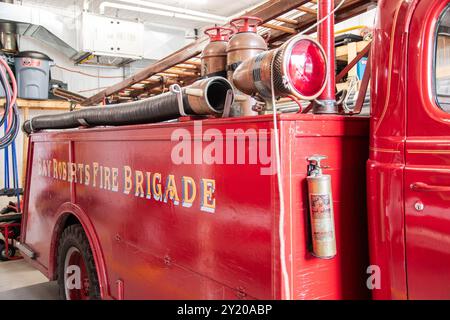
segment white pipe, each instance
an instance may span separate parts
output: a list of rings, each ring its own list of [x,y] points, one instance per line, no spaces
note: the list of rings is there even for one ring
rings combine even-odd
[[[224,23],[228,21],[227,17],[211,14],[206,13],[198,11],[186,9],[181,8],[162,4],[151,2],[140,0],[117,0],[123,2],[130,4],[138,5],[151,8],[159,9],[167,11],[179,13],[188,15],[201,17],[213,19],[217,21],[220,21]]]
[[[204,22],[211,23],[217,23],[220,22],[214,19],[194,16],[191,15],[178,13],[159,10],[144,8],[139,7],[120,4],[109,2],[102,2],[100,5],[100,14],[104,14],[106,6],[107,7],[131,11],[151,14],[169,17],[182,19],[187,20]]]

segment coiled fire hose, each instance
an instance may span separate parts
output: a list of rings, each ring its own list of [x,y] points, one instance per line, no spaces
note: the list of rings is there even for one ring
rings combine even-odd
[[[17,136],[19,130],[20,116],[17,106],[16,102],[17,98],[17,85],[16,80],[13,73],[5,60],[0,58],[0,82],[4,90],[6,103],[5,101],[4,111],[1,117],[0,122],[0,127],[3,126],[5,127],[5,131],[4,135],[0,139],[0,149],[4,149],[8,147],[14,140]],[[12,88],[7,78],[7,73],[11,80]]]
[[[225,78],[219,77],[214,77],[196,81],[193,85],[183,88],[173,86],[171,91],[154,97],[138,101],[103,107],[88,107],[84,109],[57,115],[43,115],[35,117],[24,123],[23,130],[28,134],[46,129],[61,129],[76,128],[82,126],[86,127],[101,126],[117,126],[152,123],[175,119],[181,116],[194,115],[221,115],[224,110],[225,105],[233,102],[232,86]]]
[[[15,138],[17,137],[19,130],[20,116],[16,102],[17,100],[17,85],[16,80],[12,71],[7,63],[4,59],[0,58],[0,81],[5,93],[5,100],[4,111],[0,120],[0,127],[4,126],[4,134],[0,139],[0,149],[4,149],[4,188],[0,190],[0,195],[15,196],[17,199],[17,203],[16,207],[17,213],[21,211],[20,197],[21,191],[19,188],[19,181],[16,149],[15,142]],[[9,147],[11,147],[12,165],[10,168]],[[11,86],[6,75],[8,74],[11,81]],[[12,177],[12,189],[11,187],[10,178]],[[10,169],[12,166],[12,175]]]

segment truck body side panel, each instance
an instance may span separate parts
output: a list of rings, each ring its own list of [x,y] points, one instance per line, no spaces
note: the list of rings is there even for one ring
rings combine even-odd
[[[312,122],[309,118],[286,122],[284,132],[292,132],[294,135],[283,135],[283,146],[282,154],[286,157],[283,163],[287,221],[288,255],[292,252],[293,260],[288,266],[292,274],[291,285],[295,299],[369,299],[369,292],[366,286],[368,261],[367,223],[366,210],[365,166],[368,156],[368,125],[367,118],[353,118],[316,116]],[[328,167],[323,173],[331,175],[337,246],[337,256],[330,260],[324,260],[313,257],[310,252],[311,247],[309,219],[306,160],[312,154],[323,154],[329,157],[323,164]]]
[[[57,210],[63,203],[71,202],[83,211],[92,225],[100,247],[93,251],[104,260],[106,297],[119,298],[117,282],[122,281],[125,299],[282,299],[284,290],[280,269],[279,238],[279,200],[276,174],[262,155],[272,152],[271,130],[273,125],[270,115],[236,119],[221,119],[111,128],[99,128],[32,134],[29,161],[31,167],[28,182],[31,186],[25,206],[24,242],[39,254],[38,262],[47,270],[53,270],[55,253],[50,244],[58,217]],[[282,155],[282,171],[286,213],[286,252],[290,289],[294,299],[311,299],[368,298],[364,279],[367,262],[366,228],[363,196],[365,179],[363,163],[367,159],[368,139],[368,119],[293,114],[280,116],[279,120]],[[330,260],[319,260],[309,253],[310,240],[306,183],[307,156],[317,153],[328,155],[333,184],[338,256]],[[216,163],[196,162],[195,156],[211,152],[211,141],[215,141]],[[174,152],[183,140],[190,144],[182,153]],[[189,158],[190,152],[192,163],[180,162],[177,156]],[[39,172],[39,163],[52,169]],[[232,156],[225,146],[232,141]],[[188,138],[172,138],[176,132]]]
[[[407,50],[409,21],[417,1],[391,0],[381,0],[378,4],[377,20],[375,25],[371,56],[372,61],[371,100],[372,105],[370,143],[370,160],[368,164],[368,207],[369,237],[371,264],[379,269],[379,273],[381,284],[372,291],[372,296],[377,299],[407,299],[407,285],[406,280],[403,181],[405,156],[404,152],[406,135],[406,87],[407,81],[406,62],[408,58]]]
[[[63,204],[71,201],[71,194],[70,189],[64,181],[55,181],[50,185],[41,179],[41,175],[54,172],[52,166],[43,163],[38,159],[59,158],[69,162],[70,141],[60,141],[58,142],[44,142],[33,145],[33,153],[29,155],[31,159],[36,159],[31,170],[30,182],[28,184],[28,198],[26,201],[29,205],[27,212],[27,228],[24,229],[25,238],[27,242],[33,243],[33,248],[39,253],[37,257],[36,261],[41,267],[48,268],[49,261],[53,260],[50,250],[50,245],[52,241],[52,237],[58,218],[59,207]]]
[[[405,179],[405,212],[406,258],[408,286],[408,298],[413,299],[450,299],[450,196],[450,115],[445,103],[445,90],[450,88],[448,82],[450,78],[449,68],[450,64],[448,27],[450,14],[450,0],[444,1],[420,2],[415,10],[411,23],[411,31],[409,48],[410,58],[408,62],[408,71],[411,76],[408,86],[408,110]]]

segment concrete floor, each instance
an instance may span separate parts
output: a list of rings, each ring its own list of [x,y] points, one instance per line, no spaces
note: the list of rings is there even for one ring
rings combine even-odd
[[[15,260],[17,261],[0,262],[0,300],[55,300],[59,299],[58,294],[58,288],[56,282],[49,282],[47,278],[23,260]]]

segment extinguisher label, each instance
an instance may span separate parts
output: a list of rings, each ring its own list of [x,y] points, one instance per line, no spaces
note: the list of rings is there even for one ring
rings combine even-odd
[[[327,194],[311,194],[311,207],[313,219],[330,219],[331,217],[331,200],[329,195]]]
[[[21,65],[24,67],[40,67],[41,65],[41,61],[37,59],[25,58],[23,60],[22,58]]]
[[[314,240],[321,241],[326,241],[332,239],[334,236],[332,216],[331,207],[331,198],[329,194],[310,194],[311,212],[311,221],[313,228],[313,234]]]

